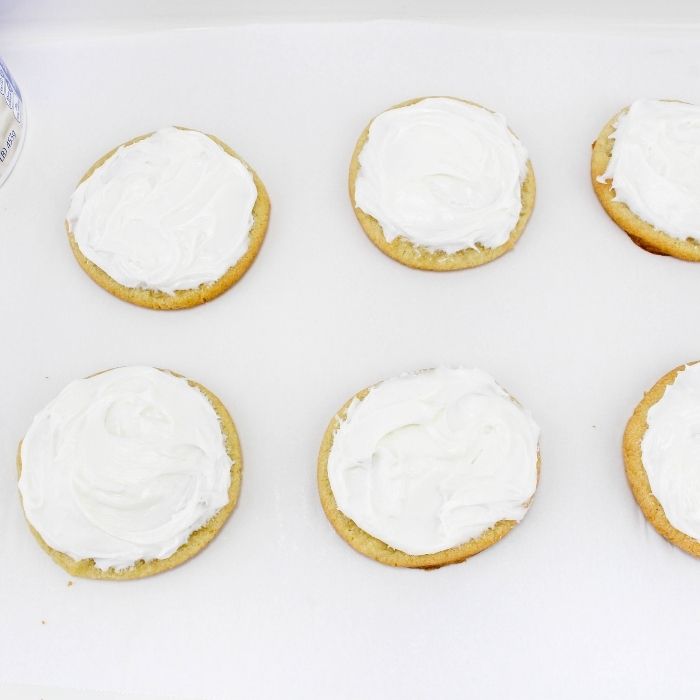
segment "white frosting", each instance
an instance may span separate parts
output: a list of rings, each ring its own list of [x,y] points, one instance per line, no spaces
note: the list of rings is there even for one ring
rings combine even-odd
[[[27,519],[49,545],[77,560],[93,558],[98,569],[127,568],[139,560],[166,559],[228,502],[231,462],[226,452],[221,425],[216,412],[203,393],[183,379],[150,367],[123,367],[71,383],[35,417],[23,441],[21,451],[22,468],[19,486]]]
[[[379,383],[361,400],[354,399],[335,434],[327,465],[329,480],[338,508],[365,531],[394,548],[412,555],[433,553],[457,546],[479,536],[500,520],[521,520],[536,489],[539,429],[528,412],[518,405],[488,374],[480,370],[441,368],[399,376]]]
[[[599,182],[612,181],[611,186],[615,191],[615,200],[624,203],[640,218],[666,234],[681,240],[689,238],[700,239],[700,106],[675,102],[645,99],[636,101],[620,116],[610,137],[614,142],[610,159],[605,173],[598,178]]]
[[[78,187],[72,197],[67,219],[80,251],[116,281],[127,287],[151,289],[171,293],[177,290],[191,289],[218,279],[245,254],[249,246],[249,233],[253,224],[253,207],[257,198],[257,190],[252,174],[240,160],[228,154],[210,138],[199,132],[168,127],[130,146],[123,146]]]
[[[700,364],[694,364],[686,367],[677,374],[673,383],[667,386],[661,399],[650,408],[647,415],[647,427],[641,443],[643,465],[648,477],[652,492],[663,508],[667,518],[674,527],[700,541]]]
[[[400,235],[415,245],[450,253],[480,245],[491,249],[506,242],[517,223],[522,209],[521,185],[527,173],[527,153],[521,142],[509,131],[504,116],[454,98],[427,98],[411,105],[386,111],[372,120],[367,140],[359,156],[360,167],[355,184],[355,205],[378,221],[385,237],[389,243]]]

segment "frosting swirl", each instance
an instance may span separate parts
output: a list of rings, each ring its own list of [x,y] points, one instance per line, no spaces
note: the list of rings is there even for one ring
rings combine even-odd
[[[366,532],[394,548],[412,555],[434,553],[459,545],[477,537],[502,519],[521,521],[537,486],[539,429],[528,412],[518,405],[487,373],[477,369],[439,368],[422,372],[401,375],[374,386],[362,400],[353,399],[335,434],[327,465],[329,480],[338,508]]]
[[[92,558],[99,569],[126,569],[139,560],[166,559],[228,502],[231,462],[227,454],[218,415],[203,393],[183,379],[150,367],[122,367],[71,383],[34,418],[21,446],[22,469],[19,484],[26,518],[49,546],[77,560]]]
[[[171,293],[216,281],[245,254],[249,245],[249,233],[253,224],[253,208],[257,198],[257,190],[252,174],[240,160],[228,154],[208,136],[196,131],[167,127],[136,143],[121,147],[87,179],[80,184],[72,196],[67,220],[81,253],[125,287],[149,289]]]
[[[521,143],[508,129],[505,118],[484,108],[453,98],[426,98],[407,106],[391,109],[377,116],[370,125],[367,140],[359,155],[360,168],[355,183],[355,205],[378,220],[389,243],[400,235],[415,245],[451,253],[481,245],[492,249],[506,242],[516,225],[522,209],[521,185],[527,174],[527,153]]]
[[[648,409],[647,416],[647,428],[641,441],[642,461],[652,492],[662,506],[668,520],[674,527],[700,541],[700,364],[693,364],[686,367],[677,374],[672,384],[667,386],[661,399]]]
[[[610,137],[614,142],[610,159],[605,173],[597,178],[601,183],[611,180],[611,186],[615,191],[615,200],[624,203],[640,218],[666,234],[681,240],[692,238],[700,240],[700,106],[670,101],[644,99],[635,101],[617,120]]]

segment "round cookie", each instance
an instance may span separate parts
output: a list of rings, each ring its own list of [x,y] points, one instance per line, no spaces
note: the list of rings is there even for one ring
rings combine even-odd
[[[670,256],[689,261],[700,261],[700,242],[690,238],[683,240],[670,235],[641,218],[624,203],[615,199],[616,193],[611,181],[602,181],[603,175],[607,172],[613,150],[614,140],[611,136],[615,130],[619,118],[628,112],[629,106],[616,113],[605,125],[592,145],[591,172],[592,185],[598,199],[608,215],[629,237],[637,245],[648,252],[660,255]],[[678,102],[674,100],[663,100],[667,102]]]
[[[627,479],[633,495],[645,517],[662,537],[693,556],[700,557],[700,541],[673,526],[668,519],[663,507],[653,492],[642,458],[642,442],[648,427],[647,419],[649,410],[662,399],[668,387],[674,383],[679,373],[685,370],[688,366],[696,365],[697,361],[678,366],[660,378],[652,388],[647,392],[635,409],[626,426],[623,438],[623,455]]]
[[[381,225],[375,218],[358,207],[356,203],[355,191],[357,178],[360,171],[360,155],[368,139],[372,120],[360,135],[352,155],[349,172],[349,189],[350,199],[357,218],[366,234],[375,246],[388,256],[401,263],[412,268],[433,271],[446,271],[473,268],[495,260],[513,248],[523,232],[530,217],[535,203],[536,189],[534,171],[529,158],[526,165],[527,173],[521,185],[521,199],[522,205],[519,217],[507,240],[502,244],[492,248],[486,247],[479,243],[474,247],[467,248],[450,253],[417,245],[400,235],[391,241],[387,240]],[[432,97],[419,97],[392,106],[388,111],[416,104]],[[459,98],[445,98],[455,100],[492,112],[474,102]]]
[[[228,502],[221,508],[202,526],[190,534],[189,539],[171,555],[165,559],[140,560],[127,569],[116,569],[112,567],[105,569],[98,568],[92,559],[77,560],[47,544],[39,533],[27,519],[28,526],[41,547],[65,570],[71,575],[86,578],[108,580],[127,580],[147,577],[169,570],[191,559],[213,540],[235,508],[240,492],[243,466],[241,448],[235,425],[229,413],[219,398],[204,386],[187,378],[188,384],[201,392],[212,406],[219,420],[224,441],[226,453],[232,463],[230,473],[230,485],[228,491]],[[17,456],[17,467],[18,479],[22,473],[22,441],[20,441]],[[180,374],[167,370],[159,370],[183,379]]]
[[[76,259],[85,272],[101,287],[120,299],[142,307],[161,310],[173,310],[193,307],[210,301],[229,289],[244,275],[255,259],[262,245],[267,230],[270,213],[270,201],[264,185],[254,170],[232,149],[216,136],[204,134],[229,155],[239,160],[251,174],[257,190],[257,198],[253,207],[254,222],[249,232],[249,245],[243,256],[222,275],[214,281],[201,284],[191,289],[179,289],[171,293],[159,290],[125,286],[114,279],[96,264],[85,256],[78,245],[67,218],[65,224],[70,245]],[[79,185],[85,181],[120,149],[137,143],[152,136],[155,132],[151,132],[130,140],[116,147],[93,164],[81,179]],[[183,131],[197,131],[183,127],[175,127]]]
[[[381,382],[362,390],[349,399],[331,420],[324,434],[320,448],[317,466],[317,484],[321,503],[325,514],[338,535],[358,552],[376,561],[389,566],[429,570],[451,564],[460,563],[493,545],[503,538],[517,525],[519,521],[510,519],[502,519],[487,529],[482,534],[463,543],[438,552],[423,554],[409,554],[389,545],[365,531],[339,509],[331,485],[328,470],[328,463],[337,430],[347,419],[348,411],[353,403],[357,401],[361,402]],[[536,465],[536,489],[540,476],[540,455],[538,447]],[[534,493],[524,505],[526,509],[530,506]],[[515,405],[521,406],[514,398],[508,395]],[[419,374],[431,370],[424,370],[414,374]]]

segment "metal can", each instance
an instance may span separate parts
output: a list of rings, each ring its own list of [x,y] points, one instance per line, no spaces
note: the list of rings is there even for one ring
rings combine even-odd
[[[23,144],[26,127],[26,114],[21,93],[4,62],[0,58],[0,187],[12,171],[18,159]]]

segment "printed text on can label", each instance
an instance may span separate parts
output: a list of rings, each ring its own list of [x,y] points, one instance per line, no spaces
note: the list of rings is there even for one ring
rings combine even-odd
[[[7,137],[5,145],[0,149],[0,163],[4,162],[12,146],[15,141],[17,135],[15,131],[16,130],[12,130]]]

